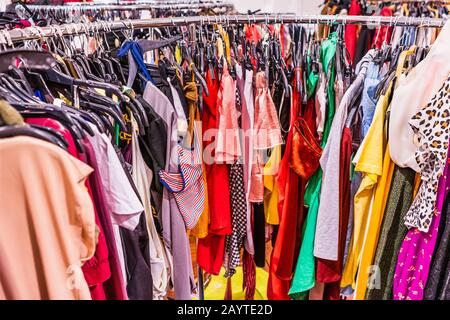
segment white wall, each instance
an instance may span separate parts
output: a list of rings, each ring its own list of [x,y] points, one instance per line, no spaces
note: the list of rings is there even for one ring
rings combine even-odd
[[[238,12],[244,13],[248,10],[253,10],[261,9],[265,13],[285,13],[308,14],[319,14],[319,5],[323,3],[323,0],[231,0],[235,7]]]

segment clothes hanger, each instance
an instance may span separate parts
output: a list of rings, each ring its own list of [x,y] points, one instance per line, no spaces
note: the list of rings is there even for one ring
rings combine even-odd
[[[275,70],[277,75],[281,76],[281,79],[283,86],[285,94],[285,98],[289,96],[289,85],[287,77],[285,71],[287,68],[284,61],[281,56],[281,47],[279,42],[273,39],[272,44],[272,57],[274,61]]]
[[[13,105],[20,113],[24,119],[31,118],[48,118],[56,120],[63,124],[70,133],[73,138],[76,147],[78,152],[84,152],[84,148],[80,141],[80,140],[84,138],[85,134],[82,128],[79,123],[70,118],[68,114],[56,109],[52,110],[52,111],[48,109],[34,108],[27,106],[22,110],[19,109],[17,105]],[[67,122],[66,119],[71,119]]]
[[[0,126],[0,138],[6,138],[20,136],[27,136],[39,139],[44,141],[49,142],[62,148],[66,150],[68,145],[67,141],[55,131],[47,130],[47,127],[44,131],[41,127],[24,125],[7,125],[5,126]]]
[[[97,115],[101,118],[106,117],[104,116],[111,117],[114,121],[115,124],[116,122],[119,126],[120,131],[122,131],[127,132],[128,130],[126,126],[121,117],[120,117],[114,112],[109,108],[101,104],[94,103],[81,100],[80,103],[80,107],[89,112],[89,113],[93,113]],[[114,125],[108,121],[108,127],[114,131]]]
[[[203,89],[206,96],[209,96],[209,90],[207,86],[206,81],[203,76],[202,76],[193,62],[192,55],[191,57],[191,52],[187,46],[188,45],[182,45],[181,50],[184,63],[185,62],[187,63],[188,67],[195,75],[196,80],[198,81]],[[182,63],[181,65],[183,65],[183,61]]]
[[[67,115],[59,110],[55,109],[53,105],[48,105],[43,103],[38,99],[32,96],[26,96],[29,94],[17,85],[15,87],[13,79],[6,75],[1,76],[3,85],[4,84],[10,89],[14,89],[15,94],[21,98],[21,102],[20,106],[15,105],[17,109],[23,113],[25,113],[27,117],[38,117],[47,116],[77,127],[77,132],[82,132],[81,127],[84,127],[86,131],[90,131],[86,126],[84,122],[78,119],[78,123],[73,122]],[[44,67],[38,63],[43,57],[40,52],[34,52],[35,60],[26,55],[30,52],[16,51],[14,52],[10,52],[0,55],[0,60],[19,56],[22,61],[34,63],[34,67],[39,70],[48,68],[48,66]],[[51,56],[47,56],[46,62],[51,65]],[[27,70],[29,66],[22,62],[23,67]],[[19,99],[15,99],[14,104],[20,101]],[[73,134],[77,137],[81,136],[75,133]],[[78,146],[78,148],[81,152],[82,147]],[[11,83],[7,81],[11,79]]]
[[[106,36],[106,32],[103,32],[102,34],[101,41],[102,45],[101,46],[101,50],[98,54],[100,60],[104,65],[106,69],[106,75],[110,77],[111,77],[110,82],[115,84],[120,85],[120,82],[118,76],[116,75],[114,66],[111,57],[111,51]],[[104,31],[109,31],[108,27],[106,23],[104,23],[103,26]]]
[[[95,125],[101,133],[102,133],[106,132],[106,128],[100,118],[94,113],[90,113],[80,108],[81,109],[76,109],[68,107],[66,111],[70,114],[76,114],[80,115],[80,117],[89,122]],[[95,133],[91,130],[92,131],[88,132],[91,136]]]
[[[87,90],[80,91],[80,105],[88,108],[92,108],[100,110],[104,112],[105,108],[109,111],[107,112],[110,116],[114,118],[119,127],[122,131],[126,131],[126,125],[122,118],[122,113],[119,107],[115,101],[108,97],[99,95],[91,91]]]
[[[0,74],[0,83],[5,89],[15,93],[23,102],[32,103],[38,103],[38,101],[36,100],[31,96],[16,83],[5,74]]]
[[[15,77],[18,82],[19,80],[25,90],[31,95],[35,94],[34,93],[30,85],[30,84],[26,78],[24,72],[21,70],[11,65],[10,72],[14,78]]]
[[[60,142],[64,149],[66,149],[69,147],[69,143],[61,133],[54,129],[46,126],[34,124],[30,124],[30,127],[36,129],[40,130],[38,131],[43,131],[51,135],[56,137],[59,142]]]

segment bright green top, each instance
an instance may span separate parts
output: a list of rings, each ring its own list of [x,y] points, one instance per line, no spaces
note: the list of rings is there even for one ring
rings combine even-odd
[[[299,256],[289,294],[293,299],[307,299],[309,290],[315,286],[315,275],[314,242],[316,224],[320,198],[322,177],[323,173],[320,167],[310,179],[306,189],[304,198],[305,206],[309,207],[308,215],[305,222],[302,242]],[[320,58],[323,69],[326,75],[330,74],[327,91],[327,109],[323,135],[321,143],[322,150],[327,142],[335,112],[335,95],[334,91],[335,65],[333,60],[336,52],[337,34],[333,31],[327,40],[323,41],[321,47]]]

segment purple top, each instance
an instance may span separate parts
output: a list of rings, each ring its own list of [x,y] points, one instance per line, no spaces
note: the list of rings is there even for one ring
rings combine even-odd
[[[166,188],[163,189],[162,212],[162,232],[165,244],[173,256],[173,276],[172,281],[174,285],[175,297],[178,300],[192,300],[191,294],[195,285],[192,266],[192,262],[190,248],[185,225],[179,209],[174,197]],[[143,97],[153,108],[158,115],[162,118],[167,127],[167,146],[165,171],[172,173],[179,173],[177,147],[178,143],[177,126],[177,117],[173,106],[167,97],[155,86],[152,83],[148,82],[145,89]]]

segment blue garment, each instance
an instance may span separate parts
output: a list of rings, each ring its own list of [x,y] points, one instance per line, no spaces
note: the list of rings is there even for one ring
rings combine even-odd
[[[41,101],[46,102],[45,96],[43,95],[42,91],[38,90],[40,89],[35,89],[34,92],[34,96],[35,96],[41,100]]]
[[[129,40],[125,42],[124,42],[122,46],[119,50],[118,53],[118,57],[122,57],[128,54],[129,50],[131,53],[140,70],[148,81],[150,81],[154,84],[155,84],[145,64],[143,57],[143,51],[137,41]]]
[[[400,46],[404,46],[408,47],[414,44],[415,44],[416,38],[415,40],[416,34],[416,28],[414,27],[408,27],[403,30],[403,33],[401,37]]]
[[[379,65],[371,61],[368,66],[367,74],[364,82],[364,86],[362,94],[361,102],[362,114],[362,139],[366,136],[372,122],[374,115],[377,101],[375,97],[376,92],[376,88],[380,81],[379,76]]]

